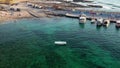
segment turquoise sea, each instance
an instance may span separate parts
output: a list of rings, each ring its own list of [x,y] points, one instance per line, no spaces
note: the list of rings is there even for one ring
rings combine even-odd
[[[108,28],[102,27],[96,27],[96,25],[95,24],[91,24],[90,21],[87,21],[86,24],[79,24],[79,20],[77,19],[68,18],[62,17],[57,17],[55,18],[51,18],[31,19],[24,19],[16,21],[11,21],[7,22],[4,24],[0,24],[0,68],[120,68],[120,30],[115,28],[115,24],[113,22]],[[60,41],[58,40],[67,41],[67,45],[66,46],[62,46],[54,45],[54,41]]]

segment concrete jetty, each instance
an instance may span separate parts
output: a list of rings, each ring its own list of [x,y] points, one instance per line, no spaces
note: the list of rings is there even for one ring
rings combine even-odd
[[[60,13],[59,13],[55,10],[50,12],[53,13],[50,15],[59,16],[63,16],[73,18],[80,18],[78,17],[82,14],[85,14],[87,19],[90,20],[94,18],[95,19],[101,18],[106,19],[111,21],[109,22],[116,23],[117,20],[120,20],[120,13],[110,12],[101,12],[103,11],[99,12],[101,11],[96,12],[98,11],[92,12],[94,11],[90,12],[92,11],[86,11],[78,10],[76,11],[78,12],[69,10],[68,9],[69,13],[65,11],[67,11],[67,10],[63,11]]]

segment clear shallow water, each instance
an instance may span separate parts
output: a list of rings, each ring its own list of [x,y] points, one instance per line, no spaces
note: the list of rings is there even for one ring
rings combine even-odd
[[[42,19],[32,19],[18,20],[18,22],[14,23],[15,22],[0,25],[0,68],[119,68],[120,66],[120,31],[115,29],[115,25],[111,23],[110,27],[106,28],[100,27],[102,28],[98,28],[94,25],[96,24],[91,24],[89,20],[85,25],[79,24],[78,25],[79,21],[77,19],[65,18],[54,18],[48,19],[50,18],[46,18]],[[55,40],[60,40],[67,41],[68,44],[65,46],[58,46],[54,45],[54,41],[57,41]]]

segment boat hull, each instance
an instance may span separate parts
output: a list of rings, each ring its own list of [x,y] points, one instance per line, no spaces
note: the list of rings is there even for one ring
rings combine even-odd
[[[54,44],[57,45],[66,45],[68,43],[64,41],[55,41]]]

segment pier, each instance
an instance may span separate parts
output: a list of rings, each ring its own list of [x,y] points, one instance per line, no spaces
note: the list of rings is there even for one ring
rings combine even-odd
[[[68,17],[73,18],[79,18],[79,15],[84,14],[85,14],[87,19],[90,20],[93,18],[96,19],[101,18],[106,19],[111,21],[109,22],[116,23],[117,20],[120,20],[120,13],[114,12],[109,12],[97,11],[83,10],[78,10],[74,11],[70,10],[61,10],[57,11],[59,10],[53,10],[55,11],[50,11],[49,15],[60,16]]]

